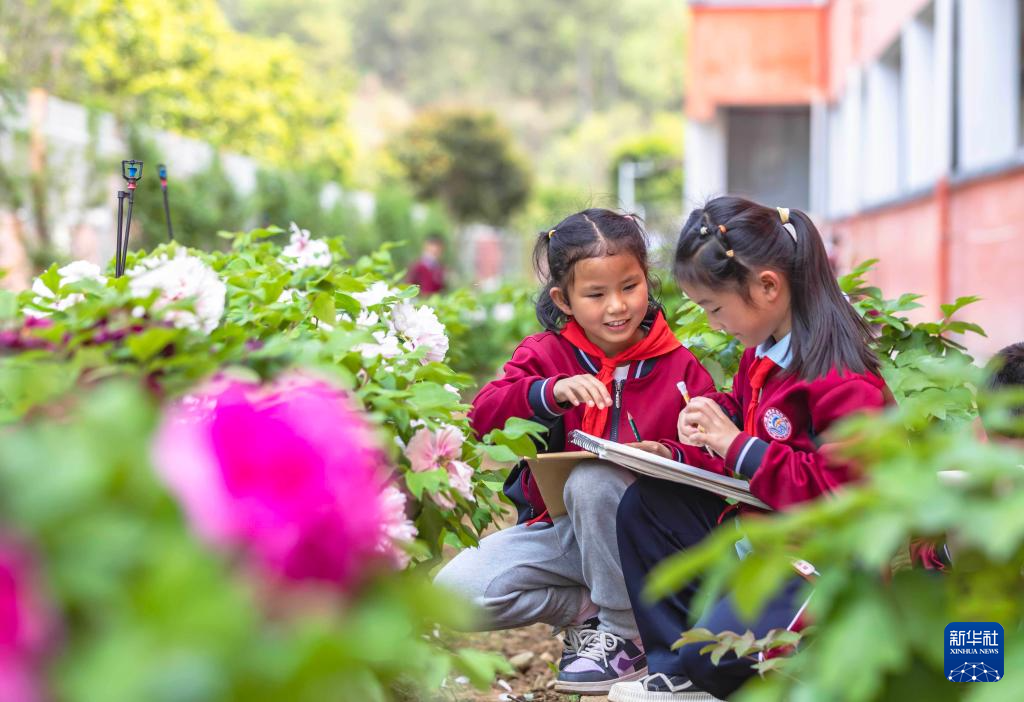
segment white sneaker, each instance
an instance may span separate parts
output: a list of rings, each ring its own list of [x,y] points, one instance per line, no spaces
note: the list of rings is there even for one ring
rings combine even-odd
[[[684,676],[656,673],[643,677],[638,681],[617,683],[612,686],[608,695],[609,702],[720,702],[714,696],[696,688],[692,682]]]

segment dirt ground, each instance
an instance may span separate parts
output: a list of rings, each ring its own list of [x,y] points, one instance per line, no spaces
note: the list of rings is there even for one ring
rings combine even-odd
[[[607,696],[593,696],[563,695],[555,692],[547,686],[554,681],[556,673],[555,667],[562,650],[561,642],[552,635],[552,627],[539,624],[515,630],[461,635],[457,644],[479,650],[500,653],[509,659],[527,651],[534,654],[528,666],[514,675],[502,676],[486,691],[478,691],[470,685],[449,684],[450,699],[459,702],[496,702],[501,699],[510,702],[577,702],[606,702]],[[502,682],[506,683],[511,689],[506,689]]]

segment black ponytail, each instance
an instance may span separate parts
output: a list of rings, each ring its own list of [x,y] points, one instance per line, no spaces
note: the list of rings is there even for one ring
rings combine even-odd
[[[555,286],[566,292],[572,285],[576,263],[585,259],[620,254],[629,254],[636,257],[647,278],[650,307],[660,308],[655,296],[657,281],[650,275],[648,261],[648,238],[639,218],[634,215],[623,215],[607,209],[591,208],[565,218],[553,228],[538,234],[533,254],[534,268],[543,285],[536,302],[537,319],[546,330],[559,331],[567,321],[565,313],[556,306],[549,293]]]
[[[831,370],[879,373],[879,362],[871,349],[872,331],[842,293],[834,276],[820,235],[810,218],[801,211],[765,207],[739,197],[726,196],[714,199],[690,214],[681,231],[675,254],[674,273],[682,283],[692,282],[715,290],[729,288],[750,302],[749,287],[756,269],[771,269],[785,276],[791,288],[792,332],[792,372],[803,379],[823,377]]]

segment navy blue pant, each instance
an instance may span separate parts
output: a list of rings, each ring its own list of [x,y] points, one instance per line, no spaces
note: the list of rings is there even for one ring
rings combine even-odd
[[[628,488],[618,508],[617,529],[619,552],[628,593],[647,656],[649,672],[687,676],[699,688],[719,698],[726,698],[755,673],[750,659],[738,659],[731,653],[723,657],[717,666],[711,663],[710,656],[698,653],[707,642],[690,644],[672,652],[672,646],[690,626],[704,627],[715,633],[727,630],[742,633],[749,629],[759,638],[772,629],[784,629],[791,625],[806,596],[803,579],[796,575],[766,605],[755,621],[740,619],[729,597],[719,600],[698,618],[691,615],[690,603],[700,583],[692,582],[673,594],[653,604],[643,602],[640,596],[648,574],[660,561],[698,543],[714,528],[734,529],[732,518],[717,524],[726,502],[711,493],[684,485],[648,478],[640,478]]]

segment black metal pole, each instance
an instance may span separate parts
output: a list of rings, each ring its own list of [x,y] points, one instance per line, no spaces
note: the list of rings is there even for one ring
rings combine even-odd
[[[168,193],[167,170],[165,164],[158,164],[158,170],[163,196],[163,200],[165,212],[165,217],[169,240],[174,240],[173,230],[169,208]]]
[[[131,223],[134,199],[135,183],[129,182],[127,218],[124,234],[124,239],[122,259],[122,275],[126,266],[127,255],[129,240]]]
[[[123,201],[126,195],[125,191],[117,191],[118,204],[117,223],[117,235],[115,255],[115,277],[120,277],[122,273],[121,264],[121,256],[123,229]]]
[[[165,184],[163,190],[163,198],[166,222],[169,240],[173,240],[174,238],[168,202],[168,192]]]

